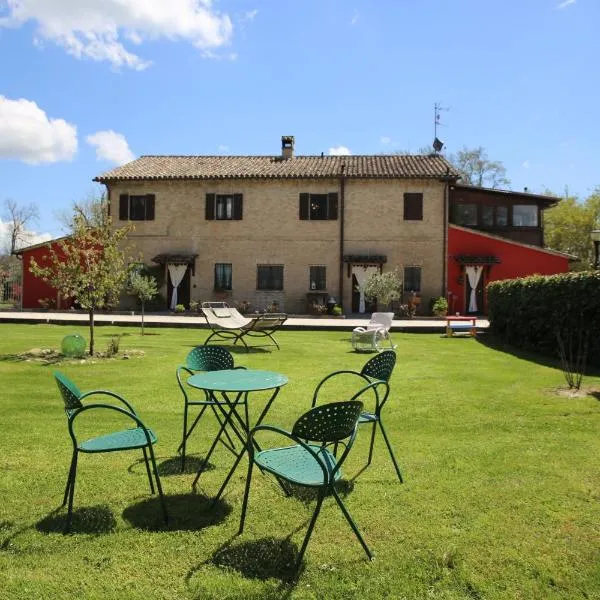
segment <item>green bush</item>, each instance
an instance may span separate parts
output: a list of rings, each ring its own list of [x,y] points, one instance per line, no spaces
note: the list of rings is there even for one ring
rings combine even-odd
[[[431,309],[433,315],[438,316],[446,316],[448,309],[448,303],[445,297],[441,296],[443,297],[432,298]]]
[[[558,356],[557,332],[561,335],[577,333],[586,328],[590,329],[588,355],[589,363],[600,367],[600,272],[589,271],[548,276],[533,276],[525,278],[492,282],[487,286],[488,312],[491,332],[505,342],[519,348],[530,350],[553,356]]]
[[[176,313],[184,313],[186,309],[184,305],[182,304],[177,304],[174,309]]]
[[[339,305],[335,305],[332,310],[332,314],[335,316],[341,316],[343,312],[343,310],[341,306]]]

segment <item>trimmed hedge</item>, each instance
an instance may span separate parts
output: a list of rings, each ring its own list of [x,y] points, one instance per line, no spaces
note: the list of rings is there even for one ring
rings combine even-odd
[[[488,314],[491,332],[503,341],[516,347],[558,357],[557,330],[563,335],[563,340],[572,331],[576,336],[580,327],[589,331],[588,364],[600,366],[600,270],[547,276],[532,276],[524,278],[492,282],[487,286]]]

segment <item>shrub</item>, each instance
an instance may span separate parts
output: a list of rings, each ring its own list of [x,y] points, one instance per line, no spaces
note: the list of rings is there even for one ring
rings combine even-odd
[[[175,312],[178,313],[184,313],[185,311],[186,310],[184,305],[182,304],[177,304],[175,307]]]
[[[437,298],[433,298],[431,307],[432,313],[436,316],[446,316],[448,309],[448,303],[445,297],[439,297]]]
[[[336,316],[341,316],[343,311],[341,306],[339,305],[335,305],[332,310],[332,314]]]
[[[600,335],[598,335],[598,316],[600,312],[600,272],[588,272],[570,273],[548,276],[536,276],[490,283],[487,288],[488,310],[491,331],[503,341],[517,347],[557,357],[559,353],[557,337],[579,336],[582,328],[592,328],[587,353],[591,363],[600,366]]]

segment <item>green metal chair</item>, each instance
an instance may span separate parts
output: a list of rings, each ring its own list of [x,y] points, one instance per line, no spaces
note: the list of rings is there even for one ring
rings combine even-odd
[[[361,412],[359,425],[367,424],[372,426],[371,436],[367,466],[371,464],[372,459],[377,425],[379,426],[399,480],[402,484],[403,478],[383,423],[382,412],[390,393],[389,381],[396,362],[396,353],[391,350],[386,350],[371,358],[363,367],[360,372],[349,370],[342,370],[332,373],[324,378],[318,385],[313,395],[312,406],[316,406],[320,394],[325,383],[340,375],[351,375],[360,377],[366,385],[375,384],[372,388],[375,400],[374,410]]]
[[[187,377],[199,372],[232,369],[246,369],[242,366],[235,367],[233,355],[226,349],[218,346],[197,346],[190,351],[186,358],[186,364],[178,367],[176,371],[177,381],[184,398],[184,412],[182,440],[177,450],[181,455],[181,473],[185,470],[187,440],[200,421],[207,408],[211,408],[220,424],[223,424],[222,417],[224,417],[221,407],[225,405],[224,401],[220,402],[205,391],[204,399],[194,399],[189,397],[188,393],[191,388],[186,385]],[[192,425],[188,428],[188,415],[190,406],[202,406]],[[227,438],[231,448],[235,445],[225,428],[224,433]],[[245,404],[245,398],[241,398],[239,405]],[[230,422],[230,426],[235,428],[234,424]]]
[[[332,403],[313,408],[298,419],[291,432],[270,425],[259,425],[252,430],[248,441],[249,457],[249,464],[239,530],[240,535],[243,531],[254,463],[264,472],[272,473],[279,479],[304,487],[316,489],[318,493],[316,505],[296,563],[296,571],[300,566],[324,499],[328,494],[332,495],[369,558],[373,559],[373,555],[335,488],[335,483],[341,479],[341,468],[353,444],[356,435],[358,421],[363,406],[360,401],[353,400],[345,402]],[[294,445],[258,450],[254,443],[256,434],[260,432],[273,432],[290,440]],[[344,450],[340,457],[336,457],[338,445],[344,445]],[[334,446],[334,452],[330,450],[329,446]]]
[[[68,501],[68,512],[65,533],[71,529],[73,503],[78,456],[79,452],[92,454],[99,453],[142,449],[151,492],[155,493],[154,483],[152,477],[153,472],[166,524],[168,520],[165,502],[152,446],[156,443],[157,438],[153,431],[145,426],[129,402],[114,392],[106,390],[95,390],[83,393],[78,388],[70,379],[60,372],[54,372],[54,376],[63,399],[68,420],[68,430],[73,443],[73,453],[62,504],[63,508]],[[112,432],[82,441],[77,440],[75,429],[75,421],[81,415],[92,410],[106,410],[121,414],[133,420],[135,427],[128,429]],[[125,408],[111,404],[96,403],[92,404],[82,404],[83,400],[95,395],[103,395],[117,400],[123,404]],[[152,466],[152,474],[148,458],[148,452]]]

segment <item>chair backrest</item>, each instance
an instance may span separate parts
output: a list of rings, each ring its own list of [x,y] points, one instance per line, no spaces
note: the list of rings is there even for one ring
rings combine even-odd
[[[226,349],[218,346],[212,346],[197,346],[190,351],[186,358],[186,366],[193,371],[214,371],[234,368],[234,359],[230,352]]]
[[[392,325],[394,314],[393,312],[386,313],[382,312],[373,312],[367,327],[368,329],[381,328],[385,329],[387,333],[389,331]]]
[[[236,309],[231,307],[224,302],[202,302],[202,312],[207,321],[208,325],[212,328],[229,329],[239,329],[245,326],[253,320],[245,317]]]
[[[82,407],[82,404],[80,400],[82,393],[74,383],[67,377],[63,374],[55,370],[54,376],[65,405],[65,411],[69,412]]]
[[[390,378],[396,362],[396,353],[391,350],[386,350],[372,357],[363,367],[360,373],[374,379],[388,382]]]
[[[347,401],[320,405],[310,410],[299,418],[293,427],[292,434],[302,439],[324,443],[336,442],[348,438],[354,433],[363,405],[361,401]]]

